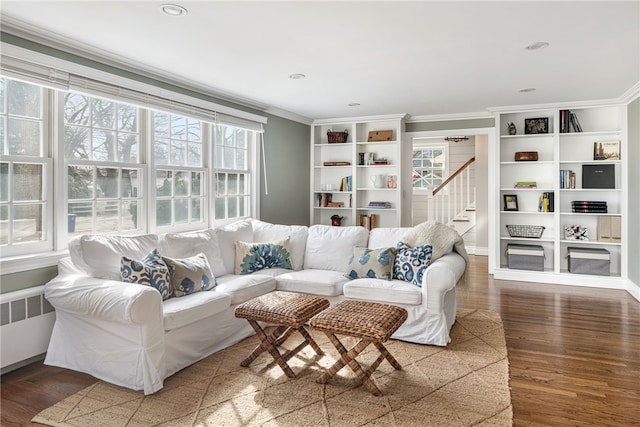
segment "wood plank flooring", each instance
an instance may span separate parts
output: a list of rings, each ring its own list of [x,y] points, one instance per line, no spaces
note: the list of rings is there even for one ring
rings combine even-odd
[[[640,426],[640,303],[625,291],[495,280],[487,274],[487,257],[472,256],[467,289],[457,292],[458,307],[496,310],[503,319],[510,363],[510,379],[515,426]],[[95,382],[94,377],[68,370],[46,366],[39,362],[1,376],[1,426],[31,426],[30,419],[41,410]]]

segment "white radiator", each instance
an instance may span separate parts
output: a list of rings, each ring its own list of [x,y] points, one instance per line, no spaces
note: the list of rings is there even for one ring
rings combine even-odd
[[[3,373],[11,370],[11,366],[45,353],[47,349],[55,319],[54,309],[44,297],[44,286],[35,287],[0,295],[0,362]]]

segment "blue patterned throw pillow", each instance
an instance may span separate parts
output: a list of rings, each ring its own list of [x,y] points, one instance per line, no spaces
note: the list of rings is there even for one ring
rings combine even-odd
[[[408,246],[403,242],[399,242],[396,247],[396,256],[393,271],[393,278],[408,282],[420,287],[422,286],[422,281],[424,273],[430,264],[432,253],[432,246],[427,244],[417,246],[412,248]]]
[[[139,284],[153,287],[159,291],[164,301],[173,296],[173,291],[170,280],[169,270],[156,248],[143,259],[139,260],[124,256],[121,259],[121,273],[122,281],[126,282]]]
[[[292,269],[289,248],[289,238],[269,243],[249,243],[240,241],[236,241],[235,274],[248,274],[268,268],[277,268]]]
[[[212,272],[207,259],[203,252],[192,257],[181,259],[175,259],[165,256],[161,257],[169,269],[174,296],[181,297],[195,292],[211,290],[216,286],[215,278]]]
[[[372,249],[355,247],[353,252],[348,261],[348,267],[346,276],[351,279],[364,278],[375,278],[388,280],[392,280],[394,262],[396,256],[396,252],[395,248],[386,248]]]

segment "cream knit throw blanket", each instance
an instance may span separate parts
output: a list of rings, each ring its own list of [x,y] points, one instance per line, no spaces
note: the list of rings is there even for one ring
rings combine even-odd
[[[467,272],[469,264],[469,259],[465,247],[463,239],[455,230],[441,223],[434,221],[426,221],[414,227],[404,236],[403,241],[407,246],[414,247],[419,245],[428,244],[432,246],[432,262],[444,255],[454,250],[463,257],[466,263],[465,270],[461,280],[462,284],[466,284]]]

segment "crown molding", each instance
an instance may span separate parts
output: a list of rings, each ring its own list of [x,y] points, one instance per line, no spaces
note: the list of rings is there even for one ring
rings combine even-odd
[[[410,116],[406,121],[407,123],[424,122],[444,121],[465,120],[482,119],[493,118],[492,114],[488,112],[471,112],[467,113],[430,115]]]
[[[374,121],[395,120],[406,120],[408,115],[405,112],[400,114],[393,114],[383,115],[369,116],[347,117],[320,119],[313,120],[311,124],[334,124],[356,122],[363,122],[365,121],[370,122]]]
[[[638,82],[634,85],[623,94],[620,98],[622,102],[627,104],[632,102],[639,98],[640,96],[640,82]]]

